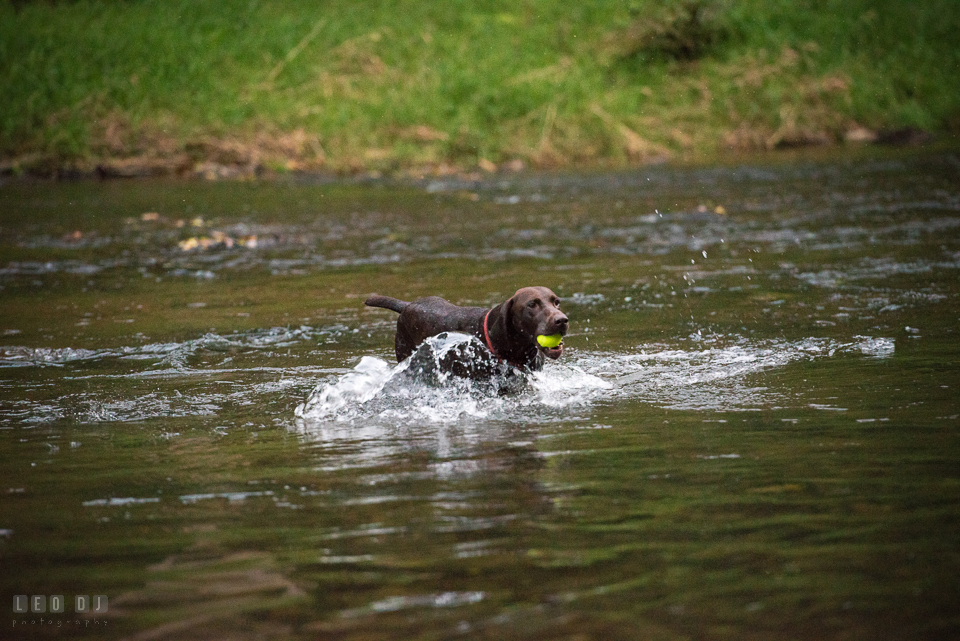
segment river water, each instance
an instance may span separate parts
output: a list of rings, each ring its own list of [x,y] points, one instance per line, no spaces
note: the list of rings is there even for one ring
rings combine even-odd
[[[7,182],[0,185],[0,549],[3,638],[260,639],[949,639],[960,632],[960,156],[940,154],[850,157],[704,168],[657,168],[593,175],[504,175],[477,181],[441,178],[415,183],[327,183],[295,178],[265,182]],[[572,321],[564,356],[504,395],[480,383],[434,376],[393,360],[394,313],[361,305],[372,291],[405,299],[434,294],[464,305],[494,306],[526,284],[552,287]],[[15,595],[65,596],[65,613],[15,613],[10,605]],[[76,595],[107,596],[107,612],[74,613]],[[420,352],[421,366],[451,346],[452,337]]]

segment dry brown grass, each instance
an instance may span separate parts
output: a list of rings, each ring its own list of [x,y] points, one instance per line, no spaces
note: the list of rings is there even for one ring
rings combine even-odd
[[[859,126],[846,115],[843,103],[849,103],[852,80],[843,73],[814,74],[805,70],[802,63],[802,53],[787,46],[775,59],[767,60],[764,55],[747,57],[721,71],[721,77],[726,78],[735,89],[735,95],[727,98],[728,119],[735,124],[723,134],[723,145],[732,149],[749,150],[818,145],[831,145],[843,140],[847,132]],[[806,47],[809,53],[815,50],[816,44],[810,43]]]

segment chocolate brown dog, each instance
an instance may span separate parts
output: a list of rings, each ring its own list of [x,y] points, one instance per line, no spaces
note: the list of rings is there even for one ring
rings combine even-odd
[[[439,297],[431,296],[408,302],[381,295],[372,295],[365,302],[366,306],[386,308],[399,313],[395,338],[395,351],[398,362],[403,361],[426,339],[444,332],[457,332],[473,335],[483,342],[494,356],[518,368],[534,371],[543,369],[544,357],[556,359],[562,355],[563,343],[551,348],[543,347],[536,342],[539,335],[566,335],[568,328],[568,317],[559,310],[560,299],[547,287],[527,287],[519,290],[508,300],[492,309],[456,306]]]

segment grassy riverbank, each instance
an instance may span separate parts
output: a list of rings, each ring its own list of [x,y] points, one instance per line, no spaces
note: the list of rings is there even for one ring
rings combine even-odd
[[[7,172],[56,172],[66,168],[123,173],[241,174],[256,170],[383,171],[442,171],[504,167],[595,167],[673,159],[710,159],[729,149],[745,150],[875,139],[896,131],[927,132],[950,141],[960,132],[960,2],[881,0],[600,1],[350,2],[144,0],[137,2],[78,1],[0,3],[0,167]]]

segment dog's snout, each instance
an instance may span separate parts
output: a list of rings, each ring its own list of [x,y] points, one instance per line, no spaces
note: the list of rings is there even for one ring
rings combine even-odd
[[[557,329],[559,333],[566,333],[568,326],[569,322],[567,316],[563,314],[558,314],[554,319],[554,324]]]

